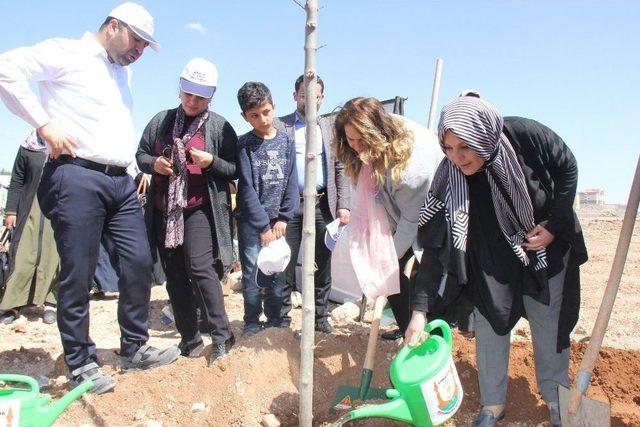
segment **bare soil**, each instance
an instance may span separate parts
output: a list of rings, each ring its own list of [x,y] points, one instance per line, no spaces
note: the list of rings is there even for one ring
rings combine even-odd
[[[88,394],[70,407],[59,419],[58,425],[143,426],[175,425],[258,426],[271,413],[284,425],[297,425],[300,343],[294,333],[300,326],[300,310],[295,310],[292,329],[268,329],[250,338],[242,338],[242,294],[232,293],[226,297],[226,306],[237,341],[229,356],[207,367],[206,358],[180,359],[172,365],[144,372],[118,373],[118,356],[114,352],[119,346],[119,329],[116,320],[117,299],[91,302],[91,336],[97,345],[99,357],[106,371],[114,375],[118,385],[114,392],[99,396]],[[599,361],[589,388],[589,396],[611,403],[613,426],[640,426],[640,295],[637,284],[640,278],[640,224],[636,224],[624,274]],[[31,375],[45,385],[44,391],[58,397],[66,391],[66,371],[56,326],[43,324],[39,317],[39,309],[28,309],[12,326],[0,325],[0,371]],[[338,325],[335,334],[316,334],[314,373],[314,426],[336,421],[340,414],[329,408],[336,386],[358,384],[368,336],[368,326],[350,323]],[[582,304],[580,321],[573,334],[570,374],[573,379],[595,320],[610,269],[621,225],[620,219],[583,220],[591,260],[582,268]],[[501,426],[548,426],[546,409],[536,389],[533,357],[528,328],[524,320],[515,327],[510,363],[509,398],[506,417]],[[455,334],[454,358],[465,392],[464,403],[450,424],[469,425],[479,406],[474,341]],[[160,323],[161,311],[167,300],[165,288],[157,287],[152,290],[150,344],[161,347],[179,343],[174,327]],[[374,387],[389,387],[388,365],[401,343],[379,341],[373,383]],[[355,425],[394,425],[387,421],[366,421]]]

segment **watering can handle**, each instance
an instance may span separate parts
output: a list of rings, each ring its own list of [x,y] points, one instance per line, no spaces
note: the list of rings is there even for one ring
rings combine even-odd
[[[442,332],[444,341],[451,345],[453,339],[452,335],[451,330],[447,322],[441,319],[436,319],[425,325],[424,331],[430,334],[433,330],[440,329]],[[396,357],[403,359],[407,356],[407,353],[415,349],[407,344],[405,344],[398,353]],[[420,346],[416,347],[419,348],[424,345],[429,340],[427,339]]]
[[[29,394],[29,398],[34,398],[38,396],[39,392],[39,385],[36,380],[31,377],[23,375],[13,374],[0,374],[0,381],[8,382],[23,383],[28,385],[30,389]]]
[[[451,330],[447,322],[441,319],[436,319],[425,325],[424,331],[430,334],[433,330],[438,329],[442,330],[444,340],[448,343],[451,344],[453,340]]]

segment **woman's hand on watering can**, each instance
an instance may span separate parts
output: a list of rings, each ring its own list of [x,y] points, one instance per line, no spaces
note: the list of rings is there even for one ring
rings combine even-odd
[[[411,347],[418,347],[428,339],[429,335],[424,329],[426,324],[426,313],[424,312],[414,310],[409,324],[405,333],[405,342]]]

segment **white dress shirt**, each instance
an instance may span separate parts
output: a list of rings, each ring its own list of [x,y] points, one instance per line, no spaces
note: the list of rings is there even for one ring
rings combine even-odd
[[[305,156],[306,152],[306,122],[299,117],[296,112],[294,127],[294,135],[296,151],[296,163],[298,178],[298,186],[300,194],[302,195],[304,190],[305,170],[306,160]],[[319,150],[316,154],[316,184],[315,186],[317,191],[326,188],[323,157],[323,144],[321,130],[319,125],[315,125],[315,130],[317,137],[320,142],[320,146]]]
[[[49,39],[34,46],[19,48],[0,54],[0,97],[10,111],[22,118],[32,126],[38,128],[54,120],[79,144],[76,153],[78,157],[109,165],[128,166],[134,155],[136,147],[135,134],[131,115],[132,103],[129,68],[111,63],[104,48],[91,33],[85,33],[80,40],[62,39]],[[30,87],[29,82],[37,82],[39,86],[40,100]]]

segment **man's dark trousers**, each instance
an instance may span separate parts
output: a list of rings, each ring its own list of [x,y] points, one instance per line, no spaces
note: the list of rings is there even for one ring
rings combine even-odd
[[[114,247],[118,262],[119,284],[118,317],[121,333],[121,356],[130,357],[148,340],[148,321],[152,262],[141,208],[137,200],[133,179],[127,174],[112,176],[73,164],[64,164],[51,159],[45,166],[38,191],[38,199],[43,213],[51,222],[61,264],[59,283],[57,318],[67,365],[72,371],[92,361],[96,361],[95,346],[89,336],[89,285],[94,275],[99,253],[100,240],[103,236]]]
[[[315,210],[315,226],[316,230],[315,243],[315,263],[318,269],[314,272],[316,325],[327,320],[327,305],[331,287],[331,253],[324,243],[326,227],[333,219],[328,203],[327,195],[323,193],[317,196]],[[286,279],[283,291],[283,301],[282,316],[285,322],[290,322],[289,312],[292,310],[291,293],[296,289],[295,271],[302,238],[304,204],[302,199],[298,212],[287,224],[286,239],[291,251],[291,259],[286,271]]]

